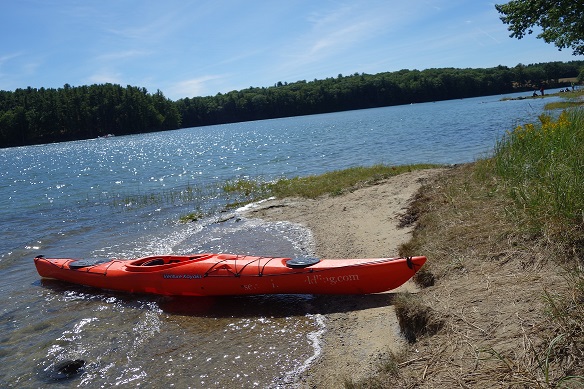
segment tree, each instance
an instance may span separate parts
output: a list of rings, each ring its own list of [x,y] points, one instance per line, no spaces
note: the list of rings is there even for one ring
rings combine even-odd
[[[505,4],[499,4],[495,5],[498,12],[503,15],[499,18],[505,23],[509,25],[510,36],[520,39],[527,35],[532,34],[535,26],[540,27],[543,31],[536,36],[542,39],[547,43],[552,43],[560,49],[571,48],[574,55],[584,55],[584,3],[580,0],[513,0]]]
[[[372,75],[355,73],[349,76],[330,77],[323,80],[289,82],[281,82],[269,88],[250,88],[212,96],[188,98],[174,102],[166,98],[161,91],[151,94],[144,88],[109,84],[72,87],[67,84],[61,89],[30,88],[11,91],[0,91],[0,148],[23,145],[91,138],[111,133],[120,135],[226,123],[367,108],[497,94],[526,90],[544,83],[550,88],[558,85],[557,79],[577,77],[584,65],[584,61],[571,61],[524,65],[520,64],[512,70],[504,66],[482,69],[458,69],[452,68],[396,71]]]

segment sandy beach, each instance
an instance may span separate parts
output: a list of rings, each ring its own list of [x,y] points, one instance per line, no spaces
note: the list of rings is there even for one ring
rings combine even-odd
[[[263,202],[260,207],[248,211],[246,216],[273,221],[285,221],[299,223],[312,230],[316,244],[316,255],[323,258],[367,258],[399,256],[398,247],[410,239],[412,227],[399,227],[400,219],[422,185],[443,169],[431,169],[411,172],[392,177],[375,185],[365,187],[337,196],[319,198],[314,200],[293,198]],[[398,289],[387,293],[387,304],[360,304],[360,296],[349,296],[335,302],[346,306],[326,315],[326,330],[322,354],[301,378],[301,386],[307,388],[339,388],[348,379],[355,381],[368,376],[377,370],[380,359],[390,351],[397,351],[404,341],[399,332],[396,316],[390,301],[392,292],[407,290],[414,293],[418,288],[411,281]]]

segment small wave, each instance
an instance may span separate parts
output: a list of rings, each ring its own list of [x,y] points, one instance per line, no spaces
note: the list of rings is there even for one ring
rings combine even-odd
[[[241,214],[248,211],[252,209],[258,208],[261,204],[271,200],[275,200],[275,197],[271,197],[266,199],[260,200],[256,202],[250,203],[242,207],[236,209],[235,211],[237,214]]]
[[[281,379],[281,381],[270,387],[273,389],[298,387],[300,383],[296,382],[298,377],[308,369],[320,356],[322,352],[322,336],[326,331],[325,316],[320,314],[307,314],[306,317],[313,319],[314,322],[317,328],[313,331],[308,333],[307,337],[311,344],[314,353],[306,359],[301,365],[290,371]]]

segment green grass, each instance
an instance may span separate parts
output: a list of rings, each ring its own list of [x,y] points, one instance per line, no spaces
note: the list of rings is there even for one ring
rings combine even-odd
[[[503,178],[507,189],[520,210],[524,210],[529,216],[529,225],[541,229],[562,231],[566,225],[583,227],[584,209],[584,109],[579,108],[565,111],[556,119],[546,114],[540,115],[540,123],[520,126],[509,132],[497,143],[493,160],[493,168],[497,175]]]
[[[546,104],[544,108],[546,110],[563,110],[578,107],[584,105],[584,90],[573,91],[555,94],[552,96],[558,96],[562,97],[563,101],[550,103]]]
[[[399,174],[416,170],[437,167],[438,165],[423,164],[415,165],[392,166],[379,164],[368,167],[354,167],[342,170],[333,171],[318,175],[280,179],[274,182],[260,183],[254,181],[240,180],[228,183],[223,187],[224,191],[231,193],[239,198],[246,197],[251,201],[272,196],[278,198],[291,197],[314,198],[325,195],[338,195],[363,185],[369,185]]]
[[[184,215],[179,218],[180,223],[186,223],[195,222],[199,220],[205,216],[203,212],[199,210],[199,211],[192,212],[188,214]]]
[[[545,109],[548,110],[565,109],[577,107],[584,105],[584,101],[564,101],[560,102],[557,102],[549,103],[545,105]]]
[[[123,194],[119,193],[115,194],[105,194],[101,197],[109,198],[111,205],[115,207],[124,207],[137,208],[154,205],[164,205],[198,201],[208,194],[208,190],[196,185],[188,184],[184,187],[168,190],[164,190],[140,194]]]

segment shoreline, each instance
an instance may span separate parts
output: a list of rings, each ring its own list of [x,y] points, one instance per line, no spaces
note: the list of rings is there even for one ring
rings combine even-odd
[[[312,231],[315,241],[315,255],[324,258],[370,258],[399,256],[399,246],[409,241],[414,226],[400,227],[401,219],[409,205],[424,183],[446,169],[438,168],[403,173],[375,184],[333,197],[327,196],[312,200],[295,198],[271,199],[243,212],[244,216],[272,221],[284,221],[302,224]],[[326,331],[323,337],[321,354],[300,376],[296,383],[303,388],[342,387],[345,381],[366,378],[377,370],[380,360],[390,352],[397,352],[405,342],[400,332],[391,300],[393,293],[401,291],[417,292],[417,287],[411,280],[398,289],[382,294],[387,296],[387,304],[379,304],[372,307],[364,303],[363,296],[351,296],[335,301],[344,305],[345,309],[325,314]]]

